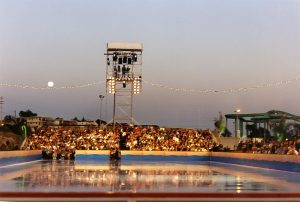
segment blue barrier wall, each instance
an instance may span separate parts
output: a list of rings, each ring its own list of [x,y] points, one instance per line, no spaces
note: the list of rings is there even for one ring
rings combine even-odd
[[[4,166],[12,164],[22,163],[41,159],[41,152],[40,150],[36,150],[34,151],[0,151],[0,166]]]
[[[220,157],[215,156],[211,157],[211,159],[212,162],[217,162],[233,164],[248,166],[266,168],[279,170],[295,172],[299,172],[300,174],[300,164],[298,163],[288,162],[272,161],[262,160],[244,159],[236,158]]]
[[[214,152],[177,152],[155,151],[122,151],[122,161],[130,160],[133,161],[184,161],[192,162],[203,161],[207,161],[223,163],[227,163],[239,165],[266,168],[288,171],[296,172],[300,172],[300,156],[277,155],[267,154],[238,153]],[[109,161],[109,151],[77,151],[76,160],[81,161],[93,161],[102,160]]]
[[[151,154],[147,155],[128,155],[124,154],[126,155],[122,155],[122,161],[130,160],[131,161],[209,161],[211,157],[207,156],[195,156],[197,155],[189,156],[178,156],[172,155],[168,156],[152,155]],[[109,161],[109,155],[103,154],[77,154],[76,157],[76,161]]]
[[[268,168],[279,170],[289,171],[296,172],[300,173],[300,156],[296,156],[264,154],[236,153],[212,152],[178,152],[156,151],[122,151],[122,161],[172,161],[191,162],[208,161],[241,165],[257,167]],[[6,165],[20,163],[37,160],[41,159],[41,150],[31,151],[26,151],[0,151],[0,166],[4,166]],[[82,150],[78,150],[76,153],[76,161],[109,161],[109,151]]]

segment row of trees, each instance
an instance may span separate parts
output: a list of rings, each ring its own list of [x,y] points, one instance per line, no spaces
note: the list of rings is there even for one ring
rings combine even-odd
[[[37,113],[33,113],[32,111],[28,109],[29,110],[24,111],[20,111],[19,113],[19,117],[28,117],[37,116]],[[5,121],[16,121],[16,117],[14,117],[11,115],[6,115],[4,118]]]

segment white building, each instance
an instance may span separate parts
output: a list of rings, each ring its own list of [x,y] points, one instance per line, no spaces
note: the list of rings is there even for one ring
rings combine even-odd
[[[35,127],[52,126],[84,126],[82,127],[89,126],[98,126],[98,124],[94,121],[83,121],[69,120],[65,120],[62,118],[58,118],[54,119],[49,117],[35,116],[31,116],[33,117],[24,117],[25,120],[27,125],[33,128]]]
[[[59,126],[63,125],[64,120],[62,119],[64,118],[57,118],[53,120],[52,125],[55,126]]]
[[[26,120],[26,124],[31,127],[39,127],[52,125],[53,121],[53,119],[49,117],[33,116],[32,117],[28,117],[24,118]]]
[[[79,126],[98,126],[98,124],[94,121],[78,121],[77,124]]]

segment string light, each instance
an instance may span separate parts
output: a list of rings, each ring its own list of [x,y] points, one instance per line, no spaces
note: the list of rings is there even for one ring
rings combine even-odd
[[[155,87],[163,88],[171,91],[189,93],[197,93],[201,94],[218,93],[234,93],[245,92],[250,90],[261,89],[259,88],[273,87],[285,85],[295,82],[300,80],[300,76],[290,79],[273,82],[264,83],[248,87],[231,88],[227,89],[208,89],[200,90],[196,89],[176,88],[161,84],[157,83],[149,82],[151,81],[146,81],[144,80],[143,82],[152,86]]]
[[[254,90],[262,88],[267,88],[286,85],[300,80],[300,76],[291,79],[272,82],[267,82],[260,84],[252,86],[247,87],[243,87],[224,89],[205,89],[201,90],[197,89],[177,88],[162,84],[158,83],[154,83],[150,81],[143,81],[144,83],[149,85],[155,87],[166,89],[170,91],[178,92],[191,93],[207,94],[218,93],[234,93],[245,92],[250,90]],[[73,89],[89,87],[105,83],[105,81],[98,81],[94,82],[91,82],[91,83],[75,85],[67,86],[40,87],[23,84],[16,84],[4,83],[0,83],[0,87],[5,87],[20,88],[25,89],[44,90],[65,89]],[[115,81],[111,81],[111,92],[109,93],[114,93],[115,89]],[[137,90],[140,86],[140,84],[135,82],[135,86]]]
[[[25,89],[42,90],[46,90],[63,89],[71,89],[82,88],[89,87],[101,84],[105,82],[106,81],[98,81],[94,82],[85,84],[81,84],[68,86],[61,86],[45,87],[41,87],[33,86],[25,84],[16,84],[4,83],[0,83],[0,87],[7,87],[18,88]]]

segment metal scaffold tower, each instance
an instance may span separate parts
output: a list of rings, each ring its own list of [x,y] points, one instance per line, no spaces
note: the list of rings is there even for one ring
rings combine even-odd
[[[0,96],[0,126],[3,126],[3,110],[2,105],[4,104],[4,100],[3,96]]]
[[[142,76],[142,55],[143,49],[142,44],[138,43],[117,43],[107,43],[106,60],[106,89],[107,93],[113,94],[114,98],[113,103],[113,123],[114,129],[116,123],[128,123],[134,126],[133,109],[133,96],[141,92]]]

